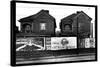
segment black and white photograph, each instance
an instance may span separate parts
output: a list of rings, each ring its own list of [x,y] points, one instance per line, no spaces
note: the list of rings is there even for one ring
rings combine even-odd
[[[11,4],[11,26],[12,34],[11,32],[12,37],[11,46],[11,64],[12,66],[23,65],[27,65],[32,64],[30,65],[41,64],[60,63],[68,63],[86,61],[84,62],[91,61],[96,61],[97,59],[97,33],[96,35],[97,30],[96,23],[97,25],[96,8],[98,6],[92,5],[85,5],[71,4],[55,3],[37,2],[30,2],[16,1],[12,1]]]

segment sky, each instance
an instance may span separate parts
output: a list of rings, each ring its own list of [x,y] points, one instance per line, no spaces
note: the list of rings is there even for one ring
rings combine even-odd
[[[45,10],[49,10],[49,14],[53,16],[54,18],[55,16],[57,26],[56,31],[57,31],[61,30],[59,28],[59,24],[61,21],[61,19],[67,16],[77,12],[78,11],[83,11],[89,16],[93,19],[92,20],[91,22],[93,23],[93,28],[95,24],[94,25],[95,21],[94,23],[95,19],[95,8],[91,7],[87,7],[73,6],[68,6],[58,5],[54,5],[40,4],[33,4],[21,3],[17,3],[16,6],[16,25],[19,26],[19,31],[20,29],[20,22],[18,22],[19,19],[32,15],[37,13],[41,10],[44,9]],[[94,29],[93,30],[94,32]]]

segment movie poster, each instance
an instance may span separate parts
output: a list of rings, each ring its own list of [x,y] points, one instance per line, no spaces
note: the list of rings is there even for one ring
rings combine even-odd
[[[46,38],[46,46],[47,50],[56,50],[69,49],[73,49],[77,48],[77,38],[75,37],[51,37],[51,40],[50,38]]]

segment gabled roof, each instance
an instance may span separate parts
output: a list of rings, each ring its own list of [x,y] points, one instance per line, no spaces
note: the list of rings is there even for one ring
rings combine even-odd
[[[42,10],[40,11],[36,14],[23,18],[18,21],[21,22],[30,22],[39,17],[41,16],[39,15],[45,15],[47,19],[48,18],[54,20],[56,19],[54,17],[50,15],[48,10]],[[41,17],[42,19],[42,16]]]
[[[90,19],[88,20],[92,20],[92,18],[88,16],[85,12],[81,11],[78,13],[82,13]]]
[[[79,16],[80,14],[84,14],[86,16],[91,20],[93,19],[87,15],[87,14],[82,11],[77,11],[77,13],[74,13],[62,19],[61,20],[61,21],[65,21],[69,19],[74,19],[74,18]]]
[[[62,19],[61,18],[61,22],[68,21],[69,19],[73,19],[76,15],[75,13],[73,14],[72,14]]]

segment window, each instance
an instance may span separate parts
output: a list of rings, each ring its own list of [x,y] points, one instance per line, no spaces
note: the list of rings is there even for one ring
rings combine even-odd
[[[67,26],[66,24],[64,29],[67,31],[70,31],[71,29],[71,25],[68,24]]]
[[[26,25],[25,31],[27,32],[25,33],[29,33],[31,30],[31,26],[30,25]]]
[[[40,30],[46,30],[46,23],[40,23]]]

